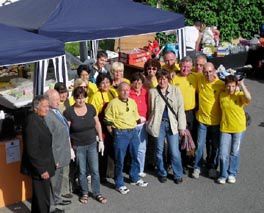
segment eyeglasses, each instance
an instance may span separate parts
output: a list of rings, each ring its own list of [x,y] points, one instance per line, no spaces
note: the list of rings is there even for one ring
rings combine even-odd
[[[126,112],[130,111],[129,110],[128,100],[127,102],[126,100]]]
[[[155,67],[148,67],[147,70],[157,70],[157,68]]]

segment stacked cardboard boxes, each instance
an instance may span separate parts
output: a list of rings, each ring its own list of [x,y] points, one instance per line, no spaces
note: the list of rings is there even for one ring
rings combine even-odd
[[[144,62],[151,58],[151,53],[145,50],[141,49],[135,49],[133,50],[120,52],[119,55],[119,61],[124,63],[125,64],[135,64],[140,62]]]

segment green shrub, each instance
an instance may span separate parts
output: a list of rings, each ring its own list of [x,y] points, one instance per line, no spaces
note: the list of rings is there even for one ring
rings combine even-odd
[[[75,56],[79,56],[80,55],[80,51],[79,42],[75,42],[73,43],[66,43],[65,46],[65,51],[69,52],[70,53]]]
[[[229,41],[235,38],[241,37],[249,39],[259,32],[258,31],[260,24],[264,22],[264,0],[198,0],[160,0],[163,9],[172,11],[184,14],[186,19],[186,25],[192,25],[194,21],[200,20],[209,26],[217,25],[220,30],[221,34],[221,39],[224,41]],[[152,6],[156,6],[158,0],[146,0],[147,3]]]

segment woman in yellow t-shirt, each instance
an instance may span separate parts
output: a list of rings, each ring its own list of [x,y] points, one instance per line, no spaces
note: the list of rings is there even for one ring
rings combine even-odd
[[[116,97],[115,89],[111,88],[112,80],[110,75],[106,73],[101,73],[97,76],[96,83],[96,84],[99,90],[89,99],[89,103],[94,106],[95,109],[102,126],[103,139],[105,148],[103,157],[100,154],[99,159],[100,177],[101,183],[103,183],[107,182],[107,176],[113,176],[114,172],[112,168],[114,168],[114,156],[113,141],[112,137],[107,130],[105,123],[104,125],[105,110],[109,102]]]
[[[244,133],[246,129],[246,119],[245,115],[244,106],[248,104],[251,100],[251,96],[249,92],[244,83],[244,80],[238,81],[236,76],[232,75],[228,75],[225,80],[225,91],[220,94],[220,104],[222,115],[220,125],[220,155],[219,153],[220,161],[220,176],[217,181],[217,182],[221,184],[230,183],[236,183],[236,176],[238,172],[239,165],[240,147],[241,141],[243,137]]]
[[[121,62],[114,62],[111,67],[111,73],[113,80],[111,88],[114,89],[115,95],[118,96],[117,89],[120,83],[125,82],[129,84],[130,84],[130,81],[128,79],[124,78],[124,64]]]

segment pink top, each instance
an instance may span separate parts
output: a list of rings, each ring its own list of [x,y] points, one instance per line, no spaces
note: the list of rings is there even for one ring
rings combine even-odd
[[[140,95],[137,95],[136,91],[132,88],[131,88],[129,97],[131,98],[136,102],[138,109],[138,111],[139,115],[144,117],[147,118],[148,104],[148,93],[146,89],[142,87]]]

